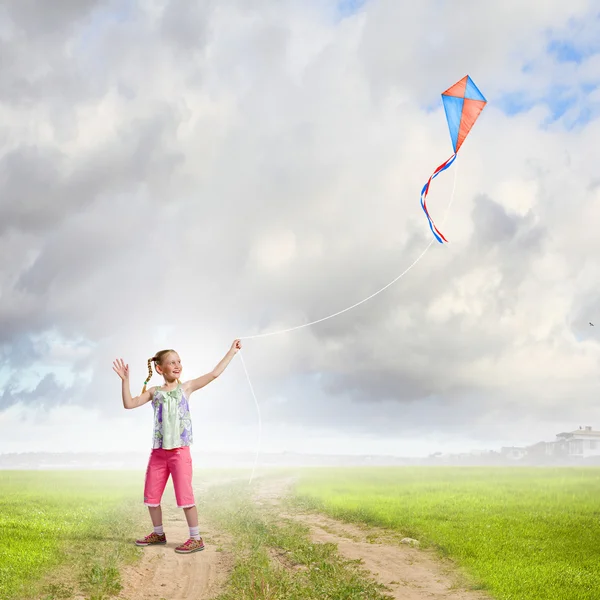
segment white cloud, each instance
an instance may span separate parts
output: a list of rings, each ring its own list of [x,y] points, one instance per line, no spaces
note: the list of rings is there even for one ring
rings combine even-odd
[[[51,446],[58,418],[69,431],[97,424],[95,436],[72,439],[91,449],[132,426],[132,438],[144,445],[142,429],[120,413],[119,383],[109,365],[120,354],[131,364],[134,394],[144,379],[146,359],[162,346],[178,348],[190,377],[213,367],[235,336],[299,325],[337,311],[371,294],[406,269],[428,244],[431,236],[418,202],[419,191],[433,169],[452,153],[439,93],[468,72],[490,101],[452,169],[434,181],[427,205],[440,225],[456,177],[456,196],[442,230],[452,242],[447,248],[434,244],[418,265],[390,290],[348,313],[300,332],[245,342],[244,354],[264,410],[266,443],[276,447],[350,447],[354,435],[362,448],[408,448],[406,440],[423,436],[452,445],[554,435],[556,429],[600,419],[596,399],[600,342],[590,326],[600,311],[597,232],[599,189],[595,156],[600,122],[592,109],[589,120],[573,126],[582,109],[597,105],[598,54],[578,62],[558,62],[546,49],[551,38],[594,43],[598,23],[591,1],[504,4],[461,2],[446,8],[435,3],[367,2],[360,12],[341,20],[320,3],[247,3],[223,0],[205,4],[147,2],[120,13],[116,4],[90,3],[52,17],[48,32],[35,14],[14,10],[0,32],[3,54],[13,58],[0,74],[0,117],[10,124],[0,146],[0,250],[12,259],[0,268],[0,337],[7,380],[0,432],[13,428],[19,397],[29,410],[44,404],[34,431]],[[233,364],[221,380],[198,395],[198,427],[208,426],[212,445],[224,440],[253,449],[256,415],[241,367]],[[556,121],[547,96],[558,83],[576,89],[577,103]],[[507,115],[506,97],[517,92],[531,109]],[[0,452],[19,447],[18,438],[0,443]]]

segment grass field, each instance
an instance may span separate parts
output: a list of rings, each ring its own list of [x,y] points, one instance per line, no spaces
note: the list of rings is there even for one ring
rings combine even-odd
[[[0,547],[0,599],[26,598],[35,594],[49,599],[70,597],[72,593],[71,581],[88,594],[90,598],[104,598],[120,589],[118,565],[134,558],[137,550],[130,541],[140,521],[146,514],[139,497],[143,488],[143,473],[85,472],[0,471],[0,529],[2,536]]]
[[[0,532],[2,539],[0,546],[0,600],[39,598],[46,600],[68,599],[81,592],[91,600],[105,600],[119,593],[121,586],[121,567],[140,556],[140,550],[131,543],[134,539],[149,532],[151,526],[146,508],[142,502],[144,471],[26,471],[0,470]],[[247,471],[234,469],[225,471],[207,469],[194,472],[195,481],[207,483],[226,478],[247,477]],[[175,502],[170,481],[164,496],[165,502]]]
[[[109,600],[121,592],[121,568],[141,554],[131,541],[149,529],[148,515],[140,497],[143,486],[143,473],[113,472],[108,471],[80,472],[0,471],[0,528],[4,542],[0,547],[0,600],[10,600],[36,598],[47,600],[69,599],[83,594],[88,600]],[[231,535],[232,546],[227,548],[236,561],[231,576],[218,600],[251,600],[334,598],[349,600],[383,600],[381,586],[366,578],[358,566],[338,556],[333,545],[311,544],[306,527],[290,522],[281,522],[276,510],[260,509],[251,500],[246,471],[202,471],[194,476],[198,483],[213,486],[199,494],[199,509],[218,525],[218,530]],[[165,494],[165,502],[175,502],[169,486]],[[220,480],[228,481],[223,485],[217,485]]]
[[[461,565],[483,589],[488,589],[497,600],[598,600],[600,596],[600,469],[589,468],[539,469],[531,468],[374,468],[305,470],[295,491],[301,503],[347,521],[359,521],[394,529],[435,548]]]
[[[365,468],[361,469],[301,469],[294,502],[345,520],[383,526],[419,540],[460,564],[476,587],[486,589],[497,600],[600,600],[600,469]],[[0,471],[0,600],[72,598],[79,591],[91,600],[104,600],[120,591],[120,568],[140,554],[131,539],[146,532],[148,516],[140,498],[143,482],[143,472],[36,472]],[[354,565],[340,558],[333,547],[310,543],[306,528],[280,518],[277,508],[253,505],[244,475],[243,482],[211,487],[201,494],[200,509],[234,541],[235,565],[231,579],[219,600],[270,598],[354,598],[380,600],[384,592],[364,577]],[[238,472],[202,473],[198,480],[207,484],[238,477]]]

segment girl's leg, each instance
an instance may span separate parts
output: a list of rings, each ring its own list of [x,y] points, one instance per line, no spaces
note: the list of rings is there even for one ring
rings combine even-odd
[[[183,509],[189,527],[194,528],[198,527],[198,513],[197,508],[194,504],[194,506],[185,508]]]
[[[161,449],[154,449],[151,454],[146,473],[144,492],[144,503],[148,506],[150,517],[155,528],[162,526],[162,510],[160,504],[162,497],[169,475],[169,471],[165,451]]]
[[[192,483],[193,470],[190,449],[189,447],[182,447],[173,455],[170,467],[178,507],[183,509],[190,531],[190,538],[200,540],[198,524],[198,513],[195,501]]]
[[[154,527],[162,526],[163,522],[162,521],[162,510],[160,505],[156,507],[148,506],[149,513]]]
[[[201,542],[201,539],[198,522],[198,514],[196,506],[183,508],[189,528],[189,538],[192,540],[196,540],[199,545],[203,546],[203,542]]]
[[[165,544],[166,540],[162,524],[162,512],[160,504],[163,492],[169,475],[162,449],[156,449],[152,451],[147,468],[144,490],[144,503],[148,506],[149,512],[154,528],[154,532],[143,538],[135,541],[137,546],[146,546],[158,544]]]

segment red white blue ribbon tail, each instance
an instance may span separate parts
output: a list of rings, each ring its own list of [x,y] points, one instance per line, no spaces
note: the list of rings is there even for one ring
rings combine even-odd
[[[452,165],[457,155],[455,152],[451,157],[439,166],[437,168],[426,183],[421,192],[421,205],[428,219],[431,231],[439,243],[447,242],[448,241],[437,228],[427,209],[426,199],[431,182],[435,177]]]

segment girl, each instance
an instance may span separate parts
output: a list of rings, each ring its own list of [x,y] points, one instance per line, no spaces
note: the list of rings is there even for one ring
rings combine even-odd
[[[162,522],[161,499],[170,474],[172,478],[178,507],[184,510],[190,533],[189,540],[174,549],[179,553],[190,553],[203,550],[205,545],[199,534],[198,517],[192,486],[192,462],[190,451],[192,440],[192,425],[188,402],[190,395],[214,380],[224,371],[241,347],[241,340],[235,340],[226,355],[211,372],[182,384],[179,379],[182,369],[181,360],[175,350],[162,350],[148,360],[148,377],[139,396],[132,399],[129,382],[129,368],[121,358],[114,361],[113,369],[122,380],[122,396],[124,409],[133,409],[152,401],[154,412],[154,423],[153,446],[146,473],[144,493],[144,502],[148,509],[155,531],[136,542],[139,547],[166,543]],[[152,362],[157,372],[164,377],[164,385],[145,390],[152,375]]]

